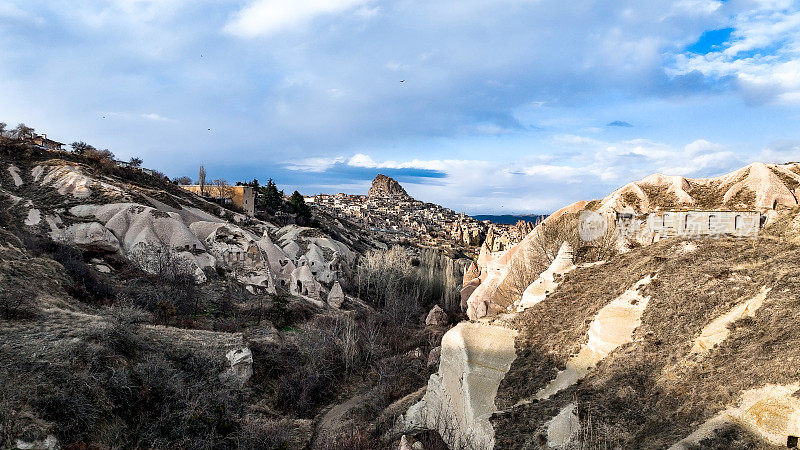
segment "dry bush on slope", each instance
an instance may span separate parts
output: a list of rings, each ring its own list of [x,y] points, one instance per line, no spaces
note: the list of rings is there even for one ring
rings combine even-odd
[[[399,324],[414,324],[423,312],[437,303],[451,313],[459,310],[460,299],[458,289],[461,283],[461,269],[454,260],[431,250],[423,250],[416,259],[401,247],[394,247],[388,251],[376,250],[370,251],[360,259],[356,269],[355,282],[358,288],[358,297],[367,301],[380,310],[391,322]]]
[[[548,356],[553,349],[563,362],[585,338],[586,327],[597,308],[589,307],[587,311],[550,302],[562,295],[562,289],[571,287],[573,296],[584,297],[584,289],[591,292],[593,283],[619,283],[623,290],[649,271],[658,271],[658,277],[643,289],[643,294],[651,297],[639,328],[635,331],[636,343],[619,348],[601,363],[586,380],[552,398],[514,411],[516,420],[527,424],[524,430],[514,430],[514,423],[501,416],[497,419],[498,437],[518,445],[542,430],[543,424],[575,396],[584,404],[596,423],[623,439],[622,448],[665,448],[691,433],[701,423],[736,401],[742,390],[760,387],[767,383],[786,384],[800,379],[800,368],[791,362],[798,357],[800,338],[792,329],[797,322],[798,301],[791,293],[800,288],[795,281],[800,273],[800,252],[794,247],[776,240],[740,241],[727,239],[696,241],[700,248],[692,253],[675,252],[680,241],[667,240],[616,258],[604,268],[594,268],[607,280],[571,278],[544,303],[530,311],[529,323],[522,323],[518,357],[507,377],[510,381],[521,380],[530,363],[541,363],[542,358],[530,358],[525,350]],[[767,301],[754,318],[735,322],[729,338],[699,362],[687,357],[693,340],[704,326],[742,300],[754,296],[763,285],[774,287]],[[568,324],[551,328],[543,327],[538,316],[551,316],[557,312]],[[500,396],[515,399],[524,386],[501,385]],[[597,306],[611,301],[617,292],[609,292]],[[576,321],[570,318],[573,311],[581,311]],[[624,273],[628,276],[623,281],[613,277]]]
[[[662,185],[655,185],[646,183],[642,183],[638,186],[644,191],[648,198],[650,209],[658,208],[663,209],[672,208],[678,206],[679,202],[674,193],[668,191],[668,186]]]
[[[600,236],[593,240],[588,242],[581,237],[579,231],[580,213],[569,213],[545,222],[540,221],[537,225],[537,235],[530,241],[530,245],[521,248],[511,261],[508,274],[493,295],[492,302],[497,305],[506,306],[519,299],[526,288],[537,279],[540,273],[547,269],[555,258],[562,244],[566,242],[573,246],[575,263],[590,262],[607,259],[615,254],[617,237],[614,229],[609,228]]]

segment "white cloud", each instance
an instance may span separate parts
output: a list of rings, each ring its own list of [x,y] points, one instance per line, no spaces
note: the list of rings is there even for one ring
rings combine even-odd
[[[757,161],[769,163],[783,163],[800,161],[800,140],[788,140],[776,142],[767,147],[762,150],[755,160]]]
[[[335,164],[344,162],[345,158],[341,156],[330,158],[323,157],[306,158],[290,162],[285,167],[286,169],[312,173],[317,172],[323,172],[334,166]]]
[[[144,119],[153,121],[170,122],[174,122],[174,120],[169,118],[167,118],[155,113],[146,113],[144,114],[140,114],[140,117]]]
[[[295,28],[304,25],[318,16],[332,14],[341,13],[366,4],[369,0],[256,0],[238,12],[234,16],[224,27],[224,31],[237,37],[248,38],[270,35]],[[371,17],[377,14],[377,10],[363,9],[356,10],[361,17]]]
[[[141,113],[119,112],[115,112],[104,112],[100,114],[104,117],[117,118],[127,120],[146,120],[156,122],[177,122],[176,120],[169,118],[163,116],[156,113]]]
[[[732,20],[733,31],[729,40],[718,50],[703,54],[682,54],[675,57],[675,65],[667,70],[672,75],[687,74],[695,71],[713,79],[732,78],[750,101],[757,103],[770,102],[793,104],[800,104],[800,12],[788,2],[762,2],[758,8],[739,13]]]

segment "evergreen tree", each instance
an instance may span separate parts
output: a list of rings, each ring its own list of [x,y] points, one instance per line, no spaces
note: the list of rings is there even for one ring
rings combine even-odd
[[[304,198],[298,191],[294,191],[289,201],[289,207],[294,214],[299,224],[303,225],[307,225],[311,223],[311,209],[305,202]]]
[[[274,213],[282,210],[286,210],[284,199],[284,193],[282,190],[278,190],[277,186],[273,180],[269,179],[266,187],[261,187],[261,194],[264,206],[267,209]]]

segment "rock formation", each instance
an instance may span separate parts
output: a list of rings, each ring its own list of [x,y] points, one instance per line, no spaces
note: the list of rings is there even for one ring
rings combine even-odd
[[[106,228],[96,222],[83,223],[76,224],[66,228],[61,236],[66,241],[72,244],[87,250],[94,251],[115,252],[120,249],[120,244],[116,237]]]
[[[449,319],[447,313],[438,305],[434,305],[427,315],[425,321],[426,326],[444,326],[449,323]]]
[[[249,348],[244,347],[239,349],[229,351],[225,356],[229,363],[229,367],[227,371],[220,375],[222,379],[235,384],[241,387],[248,381],[253,374],[252,363],[253,365],[253,355]]]
[[[515,302],[516,310],[520,312],[535,305],[545,299],[547,295],[554,291],[558,284],[556,277],[560,277],[574,268],[573,259],[573,248],[565,241],[561,246],[556,257],[546,271],[541,273],[539,277],[525,289],[521,299]]]
[[[368,193],[368,197],[381,197],[404,198],[410,198],[402,186],[395,180],[382,174],[378,174],[373,181]]]
[[[490,449],[494,447],[494,431],[488,417],[497,409],[494,400],[500,382],[516,357],[514,346],[515,331],[505,327],[480,323],[463,322],[446,332],[442,339],[439,371],[430,377],[427,390],[422,400],[410,408],[404,418],[403,423],[412,428],[437,429],[451,448],[460,448],[468,442],[471,448]]]
[[[345,296],[339,282],[335,281],[328,295],[327,299],[327,303],[332,307],[338,309],[341,307],[345,299]]]

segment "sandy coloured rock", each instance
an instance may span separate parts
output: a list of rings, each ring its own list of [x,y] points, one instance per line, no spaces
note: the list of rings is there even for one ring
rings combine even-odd
[[[425,321],[426,326],[444,326],[449,323],[449,319],[447,313],[438,305],[434,305],[427,315]]]

